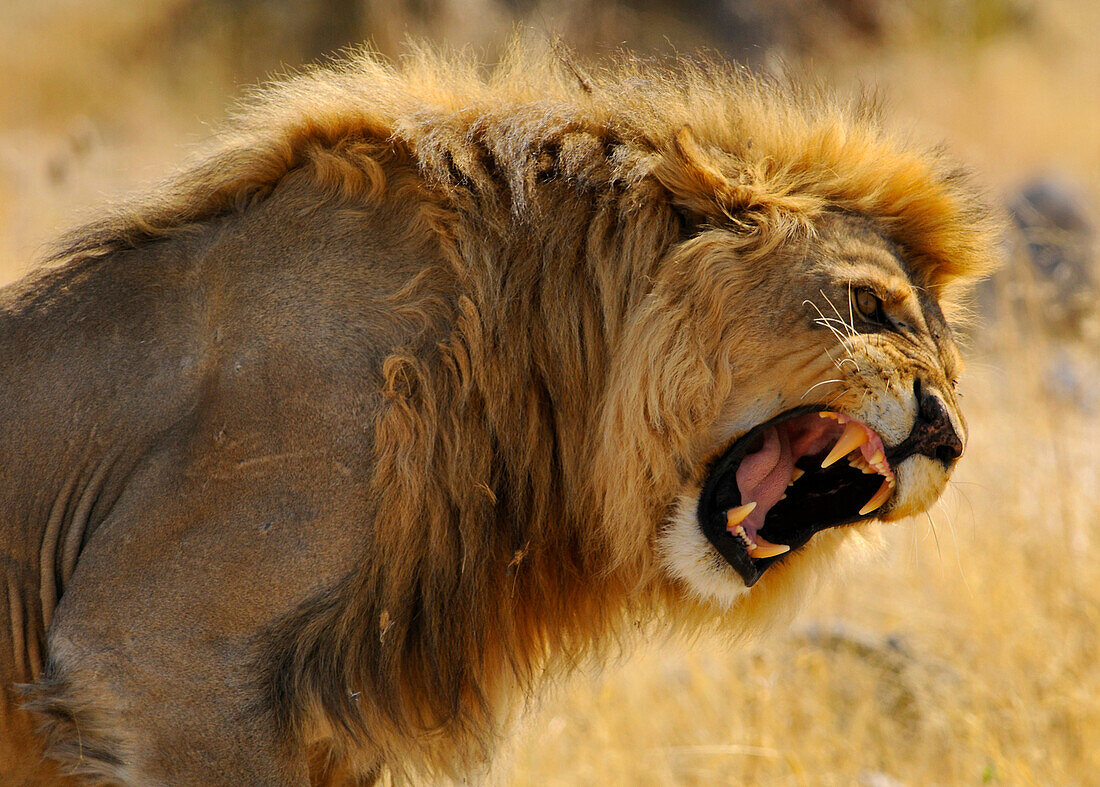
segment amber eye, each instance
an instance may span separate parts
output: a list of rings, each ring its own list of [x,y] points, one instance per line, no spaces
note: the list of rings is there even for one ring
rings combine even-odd
[[[873,292],[867,289],[860,289],[854,295],[855,306],[861,316],[868,321],[883,323],[885,319],[882,302]]]

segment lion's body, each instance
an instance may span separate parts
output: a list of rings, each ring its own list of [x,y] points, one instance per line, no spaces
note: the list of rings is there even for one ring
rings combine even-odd
[[[710,343],[755,341],[725,334],[721,320],[681,278],[659,290],[663,267],[685,264],[683,208],[714,200],[716,171],[666,153],[686,122],[706,149],[743,162],[745,176],[725,188],[775,224],[741,252],[758,259],[834,208],[871,219],[911,254],[934,287],[980,267],[988,238],[965,190],[932,159],[896,146],[868,120],[717,70],[680,77],[639,69],[583,78],[541,56],[503,71],[488,86],[467,70],[421,57],[401,75],[365,57],[349,69],[297,79],[255,106],[213,157],[142,203],[72,236],[58,265],[0,293],[0,504],[8,625],[0,626],[0,664],[6,684],[30,682],[29,705],[47,721],[39,738],[14,692],[0,703],[0,776],[52,779],[52,766],[38,765],[43,748],[75,772],[135,783],[285,783],[372,776],[380,767],[458,773],[486,760],[511,709],[546,675],[616,640],[626,621],[649,621],[666,608],[692,619],[708,609],[661,569],[656,530],[716,443],[708,433],[733,395],[721,368],[698,366]],[[745,600],[735,625],[753,627],[791,584],[780,577]],[[772,303],[801,296],[760,285]]]
[[[206,698],[239,684],[242,702],[226,707],[219,726],[243,737],[222,736],[196,755],[226,764],[225,778],[245,784],[256,765],[240,757],[247,750],[262,761],[281,759],[246,740],[276,740],[270,721],[246,712],[255,634],[350,571],[370,534],[369,477],[373,424],[381,402],[383,352],[377,342],[419,349],[425,340],[391,316],[378,299],[411,273],[399,260],[430,261],[430,250],[381,241],[370,215],[342,220],[324,209],[300,213],[325,201],[309,189],[282,188],[251,216],[122,261],[112,256],[46,274],[24,297],[8,300],[2,322],[3,350],[33,346],[35,358],[4,356],[4,368],[21,372],[4,380],[4,443],[8,450],[3,510],[23,514],[5,524],[20,525],[22,582],[12,597],[24,604],[25,643],[39,642],[52,619],[51,658],[64,665],[66,646],[104,650],[63,675],[70,687],[92,686],[88,673],[126,675],[128,664],[140,663],[157,688],[173,696],[181,715],[204,718],[220,709]],[[110,722],[93,711],[73,719],[89,755],[115,746]],[[164,700],[153,694],[127,702],[126,717],[143,719],[142,733],[168,715],[152,711]],[[42,662],[21,664],[17,680],[32,681]],[[179,754],[152,751],[143,756],[166,766]],[[262,260],[300,260],[297,271]],[[104,700],[116,690],[110,681],[95,689]],[[188,654],[186,671],[174,671],[181,652]],[[275,224],[269,211],[287,211]],[[200,642],[218,644],[212,654]]]

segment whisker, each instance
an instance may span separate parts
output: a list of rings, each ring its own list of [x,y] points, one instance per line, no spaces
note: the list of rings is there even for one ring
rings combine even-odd
[[[852,363],[857,373],[861,372],[858,363],[855,359],[847,337],[838,330],[832,323],[839,322],[841,326],[847,328],[843,321],[830,317],[826,317],[816,305],[812,301],[806,300],[803,304],[808,304],[816,310],[819,316],[814,323],[828,329],[842,346],[848,358]],[[836,360],[830,355],[831,360],[837,365]]]
[[[861,373],[859,365],[855,359],[850,341],[856,334],[853,326],[846,322],[828,297],[823,291],[819,290],[829,303],[837,317],[826,316],[814,301],[807,299],[803,301],[803,305],[809,305],[817,312],[818,318],[814,320],[815,324],[828,328],[844,349],[856,372]],[[836,325],[843,329],[843,333],[837,329]],[[839,370],[843,371],[842,366],[838,365]]]
[[[942,501],[937,501],[936,506],[944,510],[947,517],[947,522],[952,534],[955,544],[956,563],[960,573],[960,577],[970,597],[973,599],[974,595],[970,586],[961,562],[961,553],[958,535],[951,516],[943,508]]]
[[[805,398],[811,391],[820,386],[828,384],[833,384],[842,383],[843,381],[839,379],[831,379],[829,380],[821,381],[808,388],[804,394],[800,398],[800,400]]]
[[[973,531],[977,520],[973,503],[969,495],[961,486],[967,484],[977,486],[982,489],[987,489],[983,485],[971,482],[962,482],[949,480],[948,485],[957,498],[963,500],[966,504],[968,509],[971,531]]]
[[[855,337],[856,333],[854,326],[854,321],[850,323],[844,321],[842,316],[829,297],[825,294],[823,290],[819,290],[830,306],[833,310],[837,317],[847,329],[849,336]]]
[[[852,283],[850,278],[848,281],[848,289],[847,293],[848,297],[849,315],[849,324],[854,329],[854,318],[852,296]]]
[[[941,570],[941,579],[943,576],[943,563],[941,546],[935,524],[930,511],[925,511],[925,515],[928,519],[935,543]]]
[[[850,349],[848,345],[848,337],[841,333],[831,324],[839,322],[843,327],[847,327],[842,320],[838,320],[821,315],[814,323],[828,328],[841,343],[850,354]]]
[[[847,330],[847,325],[841,320],[833,318],[822,317],[814,320],[814,323],[820,325],[829,329],[844,347],[848,355],[854,360],[849,343],[850,339],[846,336],[842,335],[831,323],[838,323]]]
[[[826,403],[827,407],[832,405],[835,401],[843,396],[847,391],[842,391]]]
[[[839,361],[832,355],[828,348],[823,348],[833,365],[839,372],[843,373],[843,362],[848,361],[856,363],[849,358],[844,358]],[[858,365],[856,366],[856,371],[859,372]]]
[[[843,320],[838,318],[825,316],[821,316],[821,317],[814,321],[820,324],[831,323],[836,323],[847,329],[849,325]]]

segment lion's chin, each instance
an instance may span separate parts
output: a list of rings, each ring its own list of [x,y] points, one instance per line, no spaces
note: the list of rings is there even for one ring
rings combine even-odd
[[[672,514],[659,533],[657,548],[668,572],[683,584],[688,591],[702,600],[715,603],[722,607],[730,607],[749,590],[742,578],[711,544],[699,527],[696,513],[701,489],[696,488],[681,495],[677,501]]]
[[[761,619],[748,622],[758,629],[785,617],[777,612],[777,607],[787,603],[792,609],[802,594],[800,590],[813,586],[815,578],[823,573],[835,573],[859,560],[870,551],[869,547],[878,543],[877,530],[871,521],[820,532],[807,544],[771,570],[751,589],[742,577],[717,551],[700,529],[697,514],[700,489],[696,487],[683,491],[658,535],[657,548],[665,569],[682,591],[722,612],[746,601],[748,596],[766,596],[770,613]]]

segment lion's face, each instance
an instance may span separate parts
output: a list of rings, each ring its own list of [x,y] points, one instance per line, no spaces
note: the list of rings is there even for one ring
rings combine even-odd
[[[678,285],[674,297],[688,310],[722,320],[701,322],[720,333],[714,344],[728,396],[716,409],[717,416],[698,436],[692,477],[684,481],[672,517],[659,533],[659,545],[666,568],[695,594],[727,605],[745,594],[768,572],[790,575],[815,562],[807,559],[824,544],[834,549],[847,530],[833,529],[871,519],[895,520],[928,509],[940,495],[966,443],[966,429],[954,391],[960,364],[950,331],[927,282],[920,281],[900,251],[862,219],[831,213],[818,222],[815,236],[797,248],[779,248],[762,260],[744,264],[728,247],[734,236],[714,229],[687,243],[679,264],[702,272],[693,285]]]

